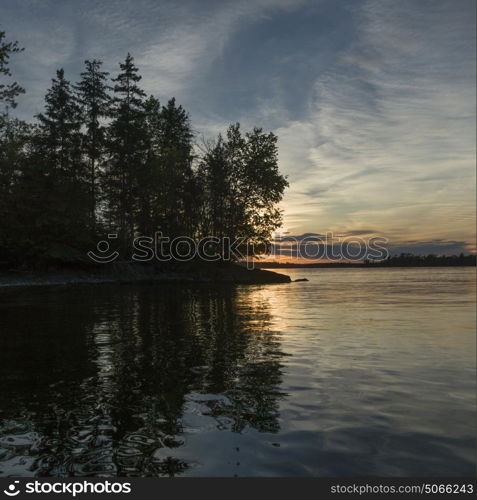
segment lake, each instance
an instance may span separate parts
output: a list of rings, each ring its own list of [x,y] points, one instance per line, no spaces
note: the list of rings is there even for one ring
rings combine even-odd
[[[253,286],[110,285],[0,290],[0,476],[402,476],[474,476],[476,471],[476,405],[475,268],[442,268],[362,269],[283,269],[293,279],[307,277],[309,282]]]

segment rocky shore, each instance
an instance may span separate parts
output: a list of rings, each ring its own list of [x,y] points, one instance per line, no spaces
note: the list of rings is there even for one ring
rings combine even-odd
[[[289,276],[275,272],[258,269],[249,270],[243,266],[230,263],[210,263],[200,262],[166,265],[144,264],[132,262],[119,262],[108,264],[86,265],[72,265],[35,270],[13,269],[0,271],[0,288],[89,284],[115,283],[119,284],[138,283],[180,283],[193,284],[198,283],[261,284],[286,283],[291,281]]]

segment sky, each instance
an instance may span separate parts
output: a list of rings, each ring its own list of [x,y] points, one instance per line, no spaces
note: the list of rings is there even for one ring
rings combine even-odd
[[[141,72],[143,88],[164,102],[173,96],[187,109],[198,138],[210,138],[237,120],[245,130],[257,125],[278,134],[279,167],[291,183],[283,201],[284,223],[281,232],[291,235],[334,233],[341,236],[386,237],[393,252],[450,254],[475,251],[476,155],[475,136],[476,0],[174,0],[2,0],[0,4],[0,28],[26,48],[13,58],[11,66],[16,80],[27,89],[15,113],[26,120],[42,110],[43,97],[57,68],[64,67],[68,79],[76,82],[85,59],[100,58],[113,76],[129,50]]]

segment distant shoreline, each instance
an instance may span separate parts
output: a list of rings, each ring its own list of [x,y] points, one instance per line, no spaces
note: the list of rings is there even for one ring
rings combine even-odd
[[[390,265],[386,264],[342,263],[312,264],[282,264],[266,263],[264,264],[260,263],[255,266],[256,268],[263,269],[291,269],[295,268],[300,269],[323,268],[346,269],[355,268],[378,269],[385,268],[424,268],[447,267],[476,267],[476,264],[437,264],[433,265],[429,264],[425,265],[411,264],[394,264]]]
[[[331,263],[298,264],[288,263],[283,264],[268,262],[254,264],[256,269],[250,270],[241,265],[229,263],[207,263],[199,262],[187,263],[182,265],[161,267],[153,264],[148,265],[130,262],[119,262],[108,265],[72,264],[55,266],[50,268],[30,269],[16,269],[0,270],[0,290],[34,287],[68,286],[77,285],[126,284],[257,284],[292,283],[290,276],[269,270],[274,269],[367,269],[400,268],[475,267],[475,263],[443,264],[431,265],[401,264]]]

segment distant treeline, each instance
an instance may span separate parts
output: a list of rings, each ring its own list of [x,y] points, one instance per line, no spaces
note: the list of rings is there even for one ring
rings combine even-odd
[[[0,104],[5,109],[0,115],[0,262],[67,261],[84,258],[85,251],[95,247],[97,241],[107,234],[117,233],[119,242],[126,248],[135,235],[153,236],[157,230],[169,238],[185,236],[197,239],[206,236],[241,238],[250,243],[263,246],[269,241],[271,233],[281,225],[281,211],[277,208],[288,182],[279,172],[277,164],[277,137],[257,127],[243,134],[238,123],[230,126],[225,135],[199,145],[195,141],[188,113],[172,98],[163,106],[155,96],[147,96],[139,84],[141,77],[130,53],[119,66],[119,73],[111,79],[98,60],[87,60],[77,83],[69,83],[62,68],[58,70],[45,97],[44,111],[31,123],[12,118],[9,113],[24,90],[17,82],[10,83],[9,57],[22,50],[16,42],[6,42],[4,33],[0,31],[0,75],[6,83],[0,82]]]
[[[407,266],[411,267],[428,266],[476,266],[476,255],[469,254],[465,256],[462,252],[459,256],[454,255],[450,256],[444,255],[437,255],[431,254],[423,256],[424,255],[416,255],[408,253],[402,253],[398,255],[389,256],[386,260],[380,262],[367,260],[364,264],[371,266]]]
[[[476,266],[477,256],[473,254],[464,255],[464,254],[449,256],[443,255],[439,256],[431,254],[424,256],[402,253],[403,254],[391,256],[384,260],[380,261],[374,261],[366,260],[362,262],[349,262],[345,261],[341,262],[303,263],[260,262],[256,264],[256,267],[267,268],[338,268],[363,267],[406,267],[449,266]]]

